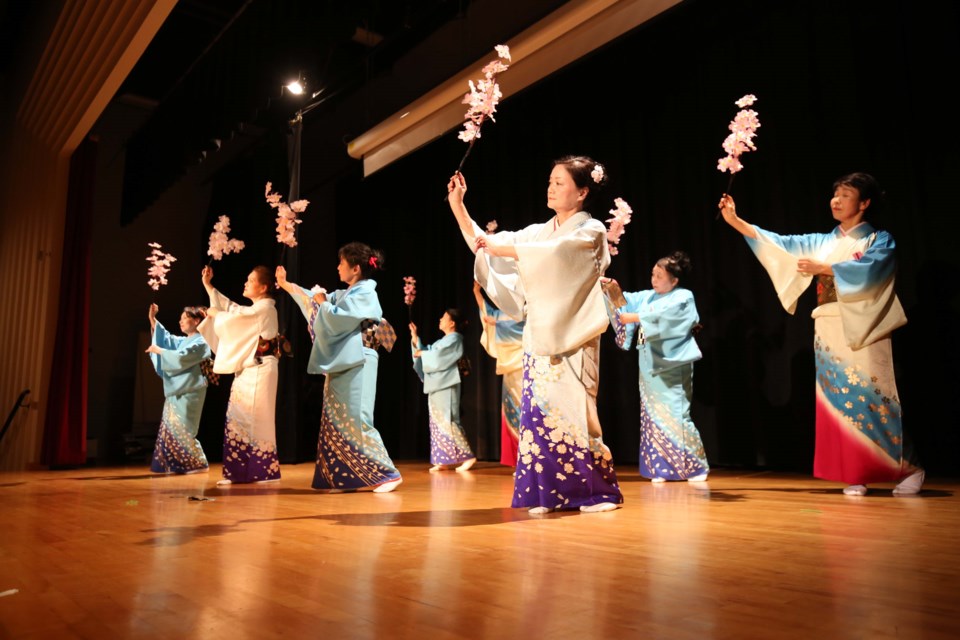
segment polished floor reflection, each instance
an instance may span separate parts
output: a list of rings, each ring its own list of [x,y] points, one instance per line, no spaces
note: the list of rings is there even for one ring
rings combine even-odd
[[[800,475],[716,470],[707,483],[650,484],[630,469],[618,468],[626,503],[621,510],[600,514],[556,513],[535,517],[509,507],[512,481],[508,468],[482,462],[467,473],[427,473],[427,463],[400,464],[404,482],[395,493],[318,494],[310,489],[313,465],[284,465],[280,484],[216,488],[219,470],[192,476],[157,476],[137,467],[0,474],[0,638],[540,638],[563,639],[604,638],[955,638],[960,636],[960,482],[930,479],[919,497],[893,497],[887,485],[864,497],[843,496],[839,485]]]

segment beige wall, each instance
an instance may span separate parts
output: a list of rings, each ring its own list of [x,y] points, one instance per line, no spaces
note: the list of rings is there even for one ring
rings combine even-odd
[[[174,6],[177,0],[67,0],[45,36],[39,55],[19,60],[34,69],[18,70],[27,79],[24,90],[7,94],[3,112],[7,118],[0,129],[9,133],[0,152],[0,282],[6,303],[0,306],[0,415],[3,420],[23,389],[31,389],[29,409],[21,410],[0,447],[0,469],[23,469],[38,462],[51,367],[63,239],[62,235],[70,156],[88,132]]]

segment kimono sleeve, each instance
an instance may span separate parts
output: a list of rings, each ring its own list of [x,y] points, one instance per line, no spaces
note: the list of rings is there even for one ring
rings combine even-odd
[[[609,265],[605,229],[602,223],[591,220],[568,234],[548,240],[517,244],[516,249],[519,259],[519,267],[527,302],[527,322],[530,326],[533,352],[538,355],[557,355],[573,351],[605,330],[609,322],[604,307],[603,296],[599,279]]]
[[[624,350],[630,350],[638,328],[638,323],[623,323],[620,319],[620,315],[624,313],[637,313],[640,307],[642,299],[647,296],[647,292],[642,291],[640,292],[623,292],[623,296],[626,302],[625,305],[616,310],[615,318],[611,318],[611,324],[616,333],[616,343],[618,347]]]
[[[477,252],[473,246],[472,250],[476,253],[474,269],[476,279],[500,311],[517,321],[524,321],[526,299],[517,261],[512,258],[491,256],[485,252]],[[505,231],[487,235],[491,242],[502,245],[515,245],[532,239],[543,225],[538,223],[516,232]]]
[[[173,375],[187,370],[197,365],[202,361],[210,356],[210,351],[208,346],[202,339],[184,343],[179,349],[173,350],[166,350],[161,354],[154,354],[159,356],[162,370],[169,375]]]
[[[700,319],[692,295],[686,291],[676,291],[673,295],[668,297],[666,306],[655,313],[638,311],[640,318],[640,322],[643,327],[645,339],[651,341],[684,338],[690,335],[693,327]]]
[[[797,260],[802,257],[810,257],[816,255],[822,245],[833,237],[825,234],[813,234],[789,236],[783,236],[769,232],[755,226],[756,238],[744,238],[770,277],[781,303],[786,311],[791,314],[795,313],[799,296],[809,287],[813,280],[812,276],[797,272]]]
[[[298,307],[306,320],[309,334],[313,342],[316,338],[314,323],[317,315],[319,311],[320,305],[314,301],[311,292],[294,283],[289,283],[295,287],[295,292],[289,294]]]
[[[857,258],[836,263],[833,266],[839,309],[846,341],[850,347],[856,349],[871,344],[907,322],[906,315],[894,291],[896,265],[894,240],[890,234],[884,231],[879,231],[870,246]]]
[[[419,338],[418,338],[416,346],[411,343],[411,352],[413,364],[413,368],[422,382],[425,381],[425,375],[422,362],[422,357],[415,357],[415,351],[420,350],[423,352],[425,348]]]
[[[420,359],[424,373],[432,373],[449,369],[456,366],[458,361],[463,355],[463,343],[460,334],[452,333],[422,350]]]
[[[497,344],[497,318],[500,312],[484,299],[482,304],[479,309],[480,321],[480,342],[482,347],[489,356],[496,358],[498,353]]]
[[[162,349],[167,350],[173,350],[178,349],[184,338],[180,336],[176,336],[172,334],[157,320],[150,343]],[[164,370],[160,354],[151,353],[150,356],[151,361],[157,374],[162,376]]]
[[[337,290],[326,301],[319,305],[312,324],[312,332],[314,343],[310,359],[309,368],[312,372],[323,373],[341,371],[361,364],[364,360],[362,341],[359,330],[361,322],[366,319],[379,320],[382,311],[376,294],[372,289],[368,290],[358,284],[354,290],[347,291]]]
[[[313,322],[314,330],[318,336],[322,334],[334,339],[341,336],[355,332],[363,320],[368,319],[379,320],[382,311],[375,293],[362,290],[356,290],[348,294],[339,290],[333,293],[328,301],[320,305]]]

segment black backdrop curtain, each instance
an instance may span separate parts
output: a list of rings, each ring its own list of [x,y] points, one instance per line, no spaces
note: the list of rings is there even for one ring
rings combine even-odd
[[[743,218],[779,233],[828,231],[834,227],[828,204],[833,179],[851,171],[873,172],[887,191],[886,214],[874,221],[897,238],[900,269],[897,287],[911,323],[894,334],[894,352],[905,422],[930,473],[956,475],[959,436],[947,386],[960,357],[948,333],[957,320],[957,254],[947,243],[958,231],[951,194],[960,163],[955,152],[960,138],[944,72],[960,64],[957,9],[952,2],[684,2],[656,20],[516,96],[507,96],[466,162],[467,206],[480,225],[495,218],[503,230],[549,219],[544,192],[552,160],[568,153],[587,154],[606,165],[611,181],[593,215],[605,220],[615,197],[623,197],[635,211],[608,273],[629,290],[649,289],[649,272],[656,259],[680,248],[691,255],[695,271],[682,285],[693,290],[704,328],[698,339],[705,356],[695,370],[693,415],[713,465],[811,472],[813,448],[814,384],[812,293],[804,296],[794,317],[784,312],[767,277],[742,239],[716,217],[716,204],[729,179],[715,168],[737,99],[750,92],[758,97],[758,149],[746,155],[731,189]],[[497,460],[499,437],[499,380],[480,345],[472,287],[472,260],[444,200],[446,182],[466,148],[452,133],[364,180],[359,165],[338,180],[320,220],[307,219],[301,230],[300,272],[304,284],[332,282],[337,246],[358,239],[386,251],[387,269],[377,280],[384,315],[400,329],[406,324],[401,277],[416,276],[419,292],[412,312],[426,342],[441,337],[435,324],[446,307],[459,306],[473,321],[465,336],[475,375],[463,387],[463,421],[481,459]],[[395,459],[426,459],[429,450],[425,400],[402,333],[397,350],[381,357],[376,423]],[[607,440],[619,464],[635,464],[639,442],[636,352],[619,352],[608,334],[602,341],[599,409]],[[332,187],[310,184],[310,166],[303,166],[303,198]],[[305,442],[317,431],[305,414],[299,429]],[[303,145],[310,145],[308,117]]]

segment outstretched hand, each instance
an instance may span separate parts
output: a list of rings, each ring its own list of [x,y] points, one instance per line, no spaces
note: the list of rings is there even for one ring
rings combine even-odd
[[[718,208],[720,213],[726,222],[732,226],[735,226],[735,222],[738,218],[736,212],[736,207],[734,199],[728,194],[723,194],[718,204]]]
[[[729,225],[746,237],[753,238],[757,238],[757,232],[753,226],[738,216],[734,199],[728,194],[723,194],[718,204],[719,213]]]
[[[456,172],[450,179],[447,186],[448,192],[448,201],[452,204],[462,204],[467,188],[465,178],[462,173]]]
[[[285,288],[288,282],[287,277],[286,268],[281,265],[276,267],[275,274],[275,278],[278,284],[281,288]]]
[[[202,282],[205,288],[208,288],[212,286],[211,284],[213,276],[213,269],[208,265],[203,268],[201,276]]]

